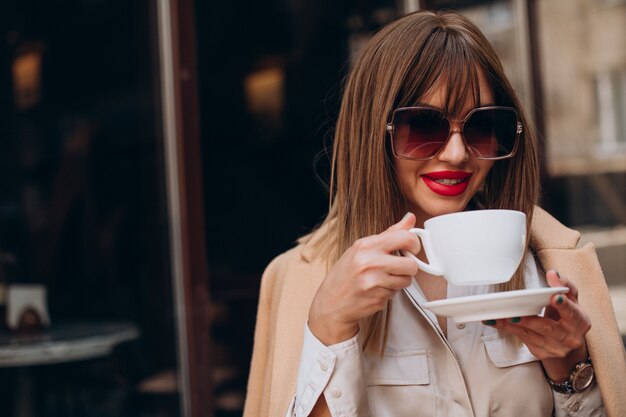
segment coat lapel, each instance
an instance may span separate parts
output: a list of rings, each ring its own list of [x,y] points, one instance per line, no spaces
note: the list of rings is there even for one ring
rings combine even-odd
[[[593,245],[588,244],[581,248],[575,249],[579,239],[579,233],[567,228],[555,220],[543,210],[536,208],[534,215],[531,236],[533,247],[544,270],[554,269],[574,283],[579,291],[579,304],[591,319],[592,327],[586,337],[586,341],[589,353],[592,358],[597,379],[600,385],[605,408],[609,416],[621,416],[626,408],[626,388],[623,383],[623,379],[626,374],[626,364],[624,360],[624,350],[607,286]]]

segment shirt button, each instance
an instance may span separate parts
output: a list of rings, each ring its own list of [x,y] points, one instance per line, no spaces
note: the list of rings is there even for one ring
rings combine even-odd
[[[333,389],[331,393],[332,397],[336,399],[340,398],[342,394],[341,390],[339,389]]]
[[[572,411],[577,412],[580,408],[580,404],[579,402],[575,402],[571,407]]]
[[[328,369],[328,365],[324,362],[320,362],[320,369],[324,372],[326,372]]]
[[[461,329],[461,330],[465,328],[466,326],[466,324],[464,323],[459,323],[456,325],[457,329]]]

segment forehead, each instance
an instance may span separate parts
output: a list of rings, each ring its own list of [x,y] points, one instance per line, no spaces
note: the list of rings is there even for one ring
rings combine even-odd
[[[444,73],[438,80],[419,100],[419,104],[444,109],[450,109],[450,113],[458,113],[457,116],[464,115],[474,108],[477,107],[495,104],[494,94],[492,88],[488,82],[484,72],[479,70],[476,75],[478,84],[475,93],[471,87],[468,94],[460,94],[459,91],[465,88],[461,86],[449,85],[455,81],[451,81]],[[450,103],[458,97],[464,103]],[[460,111],[453,111],[456,107]]]

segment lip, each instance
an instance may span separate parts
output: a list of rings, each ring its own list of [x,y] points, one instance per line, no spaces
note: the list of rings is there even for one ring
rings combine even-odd
[[[444,196],[451,197],[460,195],[466,190],[469,183],[469,179],[472,175],[471,173],[460,171],[438,171],[424,174],[421,177],[425,184],[435,193]],[[462,180],[460,183],[452,185],[441,184],[435,181],[440,179]]]

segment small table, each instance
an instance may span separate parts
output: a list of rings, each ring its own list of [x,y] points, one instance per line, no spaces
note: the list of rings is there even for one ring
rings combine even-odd
[[[78,322],[74,323],[61,323],[55,324],[50,328],[39,332],[27,333],[10,333],[6,331],[0,331],[0,367],[19,367],[17,384],[17,400],[16,415],[25,416],[33,416],[32,403],[32,380],[29,370],[30,366],[64,363],[109,356],[118,344],[140,338],[140,332],[135,324],[123,322]]]
[[[54,325],[49,329],[40,332],[24,334],[16,333],[0,332],[0,367],[28,366],[61,363],[95,358],[110,355],[114,347],[123,342],[137,339],[141,333],[133,323],[61,323]]]

